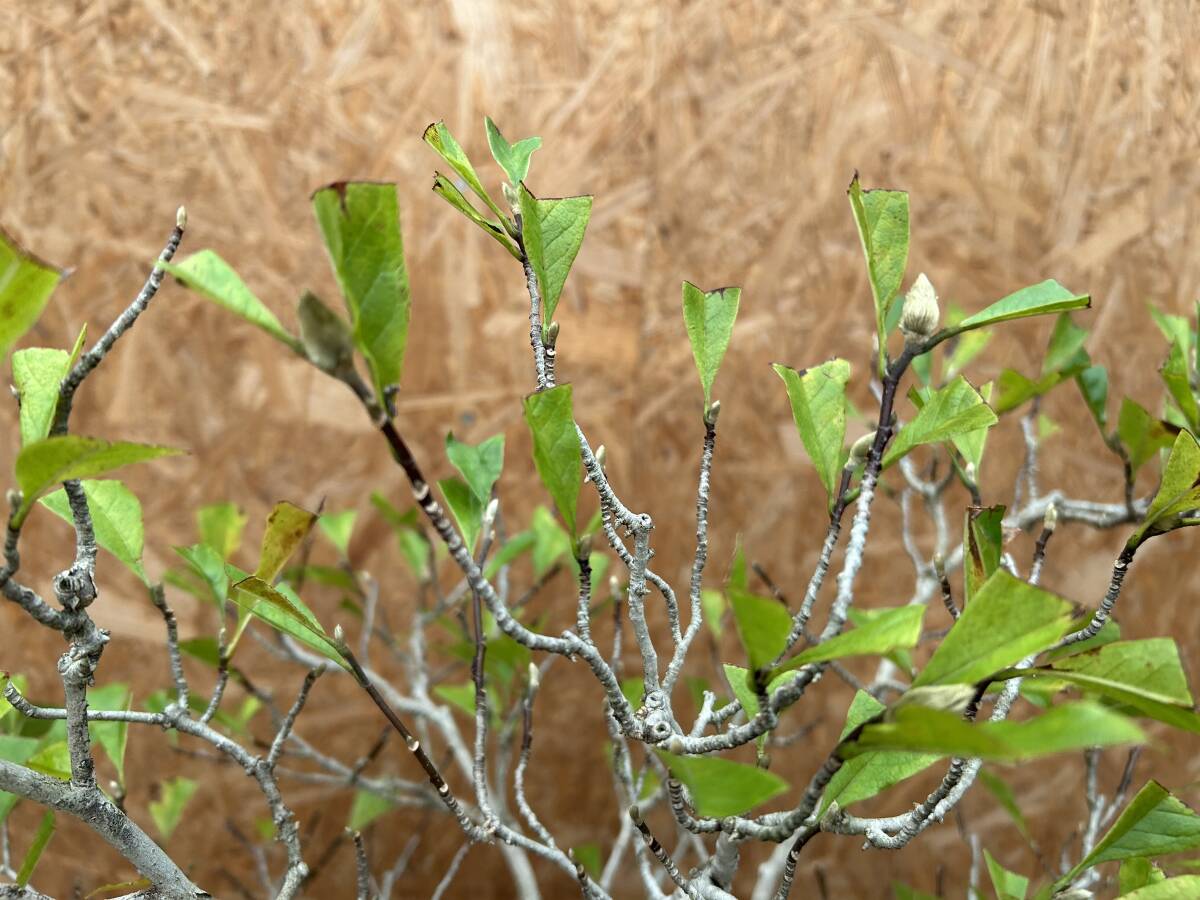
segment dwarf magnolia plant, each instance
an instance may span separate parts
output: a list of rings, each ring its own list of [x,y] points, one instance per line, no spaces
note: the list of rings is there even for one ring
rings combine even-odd
[[[299,897],[318,856],[287,798],[296,782],[353,795],[345,849],[355,860],[357,898],[394,897],[431,816],[463,839],[435,895],[445,895],[469,847],[495,844],[522,898],[574,884],[584,897],[782,898],[825,890],[804,852],[815,838],[897,851],[947,816],[977,781],[996,796],[1027,840],[1031,833],[998,767],[1056,753],[1081,758],[1086,775],[1077,831],[1057,859],[997,861],[963,823],[970,878],[954,895],[1082,899],[1098,891],[1139,898],[1200,897],[1196,860],[1155,858],[1200,847],[1200,817],[1154,780],[1134,790],[1145,721],[1200,733],[1178,651],[1172,639],[1123,640],[1115,617],[1125,577],[1146,541],[1200,521],[1196,331],[1181,317],[1156,316],[1168,342],[1161,409],[1109,402],[1107,374],[1085,351],[1088,298],[1048,279],[973,311],[941,307],[933,282],[919,274],[904,292],[909,244],[908,195],[850,184],[848,195],[873,294],[875,341],[865,370],[839,358],[776,371],[813,470],[794,473],[826,498],[829,523],[807,582],[781,588],[739,550],[723,584],[707,574],[710,490],[721,406],[714,391],[741,301],[740,289],[682,286],[682,321],[699,373],[695,557],[688,573],[653,569],[654,521],[606,475],[604,450],[576,422],[571,385],[559,382],[556,355],[565,283],[588,226],[592,197],[538,198],[526,185],[537,137],[510,144],[488,119],[487,140],[505,178],[498,200],[442,122],[423,137],[448,167],[433,189],[519,264],[528,292],[533,374],[523,410],[548,503],[521,526],[504,518],[502,434],[474,445],[446,436],[445,461],[416,458],[395,408],[412,305],[394,186],[341,181],[313,194],[313,208],[345,309],[303,292],[295,335],[211,249],[175,261],[186,223],[183,211],[138,297],[93,343],[81,332],[70,349],[28,348],[10,354],[20,421],[0,588],[23,613],[0,647],[9,666],[31,628],[62,633],[61,694],[36,704],[19,672],[4,674],[0,722],[0,823],[19,802],[45,809],[38,829],[3,836],[0,897],[39,897],[36,867],[61,815],[76,817],[119,851],[132,868],[112,873],[109,895],[182,900],[217,890],[191,882],[192,860],[167,854],[170,833],[209,787],[183,773],[160,784],[148,810],[125,808],[127,740],[169,741],[232,761],[261,791],[261,829],[247,842],[262,884],[244,895]],[[199,539],[168,572],[144,566],[142,508],[112,471],[174,450],[72,434],[69,419],[77,391],[150,304],[168,273],[346,385],[395,461],[412,500],[394,504],[395,485],[383,485],[369,503],[392,527],[416,588],[408,597],[356,567],[349,551],[356,512],[317,513],[279,502],[255,551],[241,547],[246,517],[229,502],[198,510]],[[573,715],[606,726],[608,771],[621,815],[576,810],[590,840],[567,847],[538,816],[539,798],[564,787],[538,774],[534,721],[539,686],[572,660],[593,676]],[[103,678],[108,633],[98,575],[112,560],[131,568],[164,618],[164,689],[144,697]],[[1111,452],[1124,499],[1109,503],[1071,497],[1038,484],[1040,445],[1056,426],[1039,412],[1040,398],[1058,388],[1079,393]],[[304,708],[318,678],[351,678],[380,713],[381,738],[343,759],[305,728]],[[1038,586],[1045,564],[1071,566],[1067,536],[1079,525],[1125,533],[1106,594],[1081,609]],[[60,274],[5,239],[0,249],[0,348],[5,356],[44,308]],[[898,606],[862,605],[858,579],[880,501],[899,503],[912,595]],[[976,386],[963,373],[1005,321],[1045,316],[1048,339],[1041,369]],[[64,569],[39,592],[20,569],[22,530],[31,515],[59,515],[75,528]],[[1024,457],[1009,505],[980,488],[990,431],[1009,412],[1023,437]],[[831,677],[856,689],[838,740],[816,744],[802,711]],[[883,818],[862,814],[862,803],[933,767],[941,776],[931,793]],[[296,671],[297,692],[281,699],[253,685],[239,662],[264,653]],[[208,631],[181,636],[171,604],[210,606]],[[372,847],[372,821],[386,817],[406,843],[392,859]],[[1107,751],[1125,759],[1120,784],[1101,786],[1098,762]],[[852,377],[878,401],[861,414],[846,399]],[[1037,535],[1031,558],[1015,559],[1010,538],[1022,531]],[[1134,479],[1145,466],[1158,472],[1158,488],[1140,497]],[[769,845],[761,866],[740,866],[744,847]],[[805,780],[790,784],[771,765],[785,759]],[[593,493],[600,511],[588,521],[580,498]],[[897,898],[930,896],[895,884]]]

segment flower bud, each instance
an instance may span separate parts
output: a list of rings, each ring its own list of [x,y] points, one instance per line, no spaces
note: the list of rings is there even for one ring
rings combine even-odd
[[[885,721],[892,721],[895,715],[901,708],[917,706],[961,715],[978,691],[975,685],[968,684],[952,685],[924,686],[909,689],[894,702],[885,714]]]
[[[1058,513],[1056,505],[1051,501],[1047,506],[1044,515],[1043,523],[1044,529],[1048,532],[1053,532],[1056,527],[1058,519]]]
[[[871,431],[856,440],[850,449],[847,463],[847,467],[852,468],[865,462],[876,439],[876,431]]]
[[[312,291],[306,291],[301,297],[298,308],[302,344],[309,360],[321,370],[336,377],[353,370],[354,341],[349,324],[329,308]]]
[[[908,345],[919,345],[932,336],[938,326],[940,314],[936,292],[925,274],[921,273],[910,288],[905,298],[901,319],[900,327]]]
[[[185,206],[182,205],[178,207],[176,217],[177,228],[182,231],[186,229],[187,223],[187,212]]]
[[[560,325],[557,321],[553,321],[546,329],[544,339],[544,347],[551,349],[555,347],[560,330]]]

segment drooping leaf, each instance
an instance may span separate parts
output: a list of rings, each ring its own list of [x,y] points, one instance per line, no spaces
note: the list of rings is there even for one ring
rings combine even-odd
[[[440,173],[435,173],[433,190],[499,243],[519,262],[522,258],[521,253],[505,228],[499,221],[487,218],[478,211],[452,182]]]
[[[263,537],[259,564],[254,574],[258,578],[268,583],[275,580],[291,556],[307,536],[317,519],[317,515],[286,501],[277,503],[268,517]]]
[[[357,790],[354,795],[347,827],[354,831],[361,831],[378,818],[396,808],[390,800],[375,793],[364,790]]]
[[[791,670],[807,664],[863,655],[883,655],[898,648],[908,649],[916,646],[920,636],[922,620],[926,607],[918,603],[882,611],[863,625],[835,636],[824,642],[809,647],[783,665],[780,670]]]
[[[907,192],[877,189],[863,190],[856,172],[848,190],[848,196],[862,245],[876,312],[876,332],[880,343],[879,362],[881,371],[886,345],[887,323],[903,280],[909,249],[909,203]]]
[[[313,206],[335,274],[347,307],[356,344],[368,363],[377,392],[399,383],[407,341],[411,303],[396,190],[393,184],[359,182],[338,182],[317,191],[313,196]]]
[[[1076,376],[1076,382],[1093,417],[1102,433],[1106,432],[1108,420],[1107,415],[1108,383],[1107,370],[1102,366],[1097,365],[1089,367]]]
[[[1071,627],[1070,604],[1061,598],[1012,576],[999,568],[984,583],[913,683],[914,686],[976,682],[1056,643]]]
[[[22,248],[12,236],[0,228],[0,362],[6,357],[13,346],[38,320],[53,290],[67,273],[39,259]]]
[[[505,440],[502,434],[491,437],[476,445],[470,445],[456,440],[452,433],[448,433],[446,439],[446,454],[450,461],[459,472],[479,502],[485,505],[490,501],[492,489],[499,478],[503,467]]]
[[[752,670],[757,670],[771,663],[783,650],[792,625],[791,616],[786,608],[774,599],[759,596],[740,589],[730,588],[727,592],[738,634]]]
[[[13,382],[19,396],[20,407],[19,426],[22,446],[45,438],[49,433],[57,405],[61,383],[68,373],[70,356],[66,351],[47,348],[28,348],[12,353]]]
[[[926,769],[939,758],[936,754],[880,751],[861,754],[846,760],[831,780],[823,795],[819,812],[823,814],[834,801],[842,808],[870,798]],[[849,733],[884,710],[884,705],[860,689],[851,702],[840,738],[844,740]]]
[[[16,479],[23,495],[23,502],[14,518],[14,525],[20,525],[36,501],[44,494],[62,482],[104,474],[126,465],[177,454],[181,451],[166,447],[125,442],[113,442],[74,435],[63,435],[43,439],[23,447],[15,460]]]
[[[1176,437],[1164,471],[1161,483],[1142,522],[1129,539],[1129,545],[1136,546],[1151,536],[1169,531],[1181,524],[1181,516],[1200,505],[1200,448],[1195,437],[1183,429]]]
[[[248,519],[247,515],[235,504],[227,502],[202,506],[196,513],[197,524],[202,543],[214,549],[223,560],[229,559],[240,546],[243,531]]]
[[[843,468],[846,416],[846,401],[845,390],[850,374],[850,364],[843,359],[833,359],[815,368],[801,372],[776,363],[773,367],[785,384],[797,430],[828,496],[831,505],[835,502]]]
[[[701,816],[719,818],[740,814],[771,799],[788,790],[789,784],[777,775],[760,768],[713,756],[684,757],[659,750],[655,751],[673,776],[688,788],[696,810]]]
[[[339,551],[343,557],[347,557],[350,539],[352,535],[357,514],[355,510],[350,509],[337,513],[322,513],[317,521],[317,526],[321,531]]]
[[[574,536],[576,528],[576,512],[579,492],[583,482],[583,468],[578,438],[572,410],[572,389],[570,384],[561,384],[548,390],[528,395],[524,401],[525,418],[533,437],[533,453],[536,468],[543,483],[553,499],[565,525]]]
[[[493,157],[509,177],[510,184],[515,188],[527,177],[532,153],[541,147],[542,141],[540,137],[531,137],[509,144],[491,118],[485,116],[485,124],[489,144]]]
[[[952,335],[1010,320],[1032,316],[1065,312],[1090,306],[1091,296],[1074,294],[1055,281],[1051,279],[1020,289],[965,319],[949,330]]]
[[[52,810],[47,810],[41,820],[16,876],[15,883],[18,888],[24,888],[28,885],[44,851],[56,830],[56,816]]]
[[[951,756],[1014,762],[1071,750],[1143,742],[1146,736],[1131,720],[1098,704],[1080,702],[1053,707],[1043,714],[1025,721],[1001,721],[970,724],[958,715],[917,705],[907,706],[897,711],[893,721],[866,726],[857,741],[842,747],[846,756],[876,750],[903,750]]]
[[[179,776],[163,783],[160,787],[160,799],[150,802],[149,809],[161,839],[167,841],[182,820],[185,809],[198,788],[198,783],[188,778]]]
[[[1004,868],[985,848],[983,852],[989,875],[997,900],[1025,900],[1028,888],[1029,878]]]
[[[425,142],[435,150],[487,205],[498,218],[504,220],[504,213],[486,192],[467,155],[441,120],[428,126],[423,135]]]
[[[993,425],[997,420],[996,415],[979,394],[961,375],[953,381],[930,395],[913,419],[902,427],[886,451],[883,463],[885,467],[895,463],[915,446],[944,441]]]
[[[1117,433],[1128,454],[1134,473],[1161,449],[1172,444],[1174,437],[1161,421],[1151,415],[1138,403],[1127,397],[1122,400],[1118,421]]]
[[[158,261],[157,265],[171,274],[189,288],[222,306],[281,341],[296,352],[302,352],[300,342],[284,328],[278,319],[244,283],[234,270],[214,251],[206,249],[193,254],[178,264]]]
[[[581,246],[592,209],[593,198],[588,195],[572,197],[537,199],[522,185],[520,189],[521,225],[524,249],[538,281],[544,311],[543,325],[547,327],[552,320],[568,274]]]
[[[1106,862],[1140,857],[1149,858],[1190,849],[1200,846],[1200,816],[1156,781],[1150,780],[1128,804],[1114,823],[1088,854],[1057,883],[1065,884],[1090,867]]]
[[[249,613],[314,650],[344,668],[349,668],[333,641],[315,616],[294,593],[289,592],[283,584],[277,588],[257,577],[251,576],[234,583],[230,592],[230,598]]]
[[[1003,549],[1003,535],[1002,522],[1005,511],[1003,504],[986,508],[968,507],[965,518],[964,531],[964,558],[963,562],[965,595],[968,604],[987,579],[998,569]]]
[[[143,565],[144,533],[141,503],[136,496],[121,482],[114,480],[85,480],[81,482],[86,497],[97,544],[110,553],[137,575],[144,583],[149,584]],[[64,488],[41,498],[41,503],[69,523],[73,523],[73,517]]]
[[[730,341],[740,302],[740,288],[726,287],[705,292],[686,280],[682,289],[683,316],[693,355],[703,389],[706,411],[711,402],[711,388]]]

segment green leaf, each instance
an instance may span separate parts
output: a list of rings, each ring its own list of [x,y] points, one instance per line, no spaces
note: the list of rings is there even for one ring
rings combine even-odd
[[[1028,878],[1006,869],[996,861],[992,854],[985,849],[983,852],[989,875],[997,900],[1025,900],[1029,882]]]
[[[229,559],[240,546],[243,531],[247,521],[247,515],[235,504],[226,502],[203,506],[196,512],[197,526],[203,543],[216,551],[223,561]]]
[[[883,466],[890,466],[916,446],[950,440],[955,437],[994,425],[997,420],[996,415],[979,394],[961,375],[930,395],[913,419],[902,427],[885,453]]]
[[[706,411],[711,402],[711,388],[729,344],[740,301],[740,288],[732,287],[721,288],[710,291],[703,291],[685,280],[682,292],[684,321],[703,389]]]
[[[565,555],[571,555],[571,537],[545,506],[538,506],[534,511],[531,521],[531,530],[533,534],[532,559],[534,579],[540,579]]]
[[[1145,858],[1141,857],[1135,857],[1123,861],[1120,866],[1118,878],[1119,884],[1119,895],[1123,896],[1139,889],[1166,880],[1165,874],[1155,865]]]
[[[1067,601],[1018,579],[1000,569],[991,575],[965,609],[914,682],[913,686],[959,683],[974,683],[1057,642],[1071,627],[1071,606]]]
[[[438,121],[428,126],[423,135],[425,142],[435,150],[487,205],[498,218],[504,220],[504,213],[488,194],[479,179],[468,157],[442,121]]]
[[[1089,334],[1087,330],[1074,324],[1069,313],[1063,312],[1056,319],[1055,327],[1051,335],[1042,368],[1042,376],[1069,371],[1072,375],[1087,368],[1090,362],[1083,348]]]
[[[783,650],[792,625],[791,615],[783,605],[774,599],[758,596],[741,589],[730,588],[727,592],[739,637],[750,664],[751,670],[757,670],[773,662]]]
[[[16,479],[23,495],[23,502],[14,518],[14,528],[22,523],[35,502],[53,487],[64,482],[104,474],[125,465],[177,454],[181,451],[166,447],[125,442],[113,442],[74,435],[65,435],[46,438],[23,447],[15,460]]]
[[[393,184],[359,182],[337,182],[313,194],[313,206],[350,318],[355,341],[368,364],[376,390],[381,396],[385,388],[399,383],[407,341],[411,303],[396,190]]]
[[[520,189],[521,223],[523,245],[540,287],[544,311],[543,326],[547,328],[552,320],[568,274],[581,246],[592,209],[593,198],[589,195],[561,198],[536,199],[522,184]]]
[[[1200,431],[1200,407],[1191,386],[1188,362],[1185,348],[1177,341],[1172,344],[1169,355],[1160,370],[1164,382],[1191,429]]]
[[[228,595],[229,580],[224,561],[216,550],[206,544],[198,544],[191,547],[174,547],[175,552],[188,563],[189,569],[209,587],[213,598],[218,604],[223,604]]]
[[[977,473],[981,466],[983,455],[991,425],[954,436],[952,440],[955,446],[962,455],[965,461],[975,466]],[[991,404],[993,389],[993,382],[988,382],[980,387],[979,392],[985,403]]]
[[[711,589],[702,589],[701,594],[701,602],[704,619],[714,638],[719,640],[723,633],[723,619],[726,607],[725,595],[720,591]]]
[[[906,706],[896,711],[894,721],[866,726],[857,741],[842,747],[846,756],[876,750],[903,750],[951,756],[1016,762],[1065,751],[1142,742],[1146,736],[1130,719],[1097,704],[1081,702],[1057,706],[1035,718],[1020,722],[1004,721],[969,724],[958,715],[917,705]]]
[[[1107,417],[1108,377],[1105,367],[1097,365],[1085,369],[1076,376],[1076,382],[1093,417],[1102,433],[1106,432],[1108,421]]]
[[[910,887],[897,881],[892,881],[891,886],[896,900],[942,900],[942,898]]]
[[[220,305],[276,338],[298,353],[302,351],[299,340],[284,329],[277,318],[248,288],[233,269],[214,251],[206,249],[193,254],[181,262],[173,264],[159,261],[156,266],[167,271],[188,287]]]
[[[54,834],[56,827],[56,818],[53,811],[49,810],[43,815],[30,846],[26,853],[16,877],[15,882],[18,888],[25,888],[28,884],[45,849]]]
[[[801,372],[776,363],[773,367],[785,384],[797,430],[829,498],[830,506],[835,502],[843,465],[846,417],[846,399],[845,390],[850,374],[850,364],[843,359],[833,359],[815,368]]]
[[[835,800],[843,808],[870,798],[926,769],[939,758],[936,754],[879,751],[861,754],[845,761],[826,787],[818,814],[822,815]],[[884,705],[864,691],[858,690],[851,703],[840,739],[844,739],[849,733],[884,710]]]
[[[879,365],[882,372],[887,332],[887,321],[902,283],[909,251],[909,203],[907,192],[886,190],[863,190],[856,172],[848,190],[848,196],[864,252],[876,313],[876,329],[879,340]]]
[[[354,795],[347,827],[354,831],[360,831],[376,819],[396,808],[389,799],[365,790],[357,790]]]
[[[485,506],[490,500],[493,487],[499,479],[503,466],[505,440],[502,434],[493,436],[476,445],[470,445],[456,440],[452,433],[448,433],[446,439],[446,454],[452,464],[458,470],[476,498]]]
[[[291,556],[307,536],[317,519],[317,515],[286,501],[277,503],[268,517],[263,537],[259,564],[254,574],[258,578],[269,583],[275,580]]]
[[[176,777],[161,784],[159,800],[149,802],[149,809],[159,834],[164,842],[168,840],[182,819],[185,808],[198,788],[197,782],[185,777]]]
[[[575,859],[594,880],[598,880],[602,873],[602,851],[600,845],[592,842],[572,846],[571,851]]]
[[[853,656],[882,655],[898,648],[911,648],[916,646],[920,636],[923,616],[926,609],[925,605],[912,604],[896,608],[884,610],[860,627],[842,633],[824,642],[809,647],[783,665],[779,671],[793,670],[807,664],[832,660]]]
[[[1200,895],[1200,876],[1192,875],[1183,875],[1159,881],[1154,881],[1130,893],[1122,895],[1124,900],[1191,900]]]
[[[964,575],[965,597],[968,604],[988,578],[998,569],[1003,549],[1003,531],[1002,522],[1005,511],[1003,504],[985,508],[967,507],[964,528]]]
[[[125,784],[125,770],[124,766],[127,743],[128,723],[116,721],[94,721],[89,723],[89,731],[92,739],[99,744],[116,770],[119,783]],[[119,683],[113,683],[100,688],[91,689],[87,693],[89,707],[98,710],[129,710],[131,706],[131,694],[127,685]]]
[[[348,556],[348,548],[357,514],[356,510],[350,509],[337,513],[322,513],[316,523],[322,532],[339,551],[343,558]]]
[[[248,612],[278,630],[290,636],[346,669],[348,666],[335,645],[311,611],[294,594],[286,595],[282,586],[278,590],[258,577],[250,576],[232,585],[231,599]]]
[[[1127,397],[1122,400],[1118,421],[1117,433],[1128,454],[1134,473],[1146,462],[1152,458],[1163,447],[1170,446],[1174,439],[1172,433],[1156,418],[1150,415],[1141,405]]]
[[[493,157],[508,176],[511,185],[515,188],[527,177],[532,153],[541,147],[542,141],[540,137],[527,138],[510,145],[490,117],[485,117],[485,124],[489,144]]]
[[[789,784],[777,775],[754,766],[739,764],[723,758],[706,756],[686,757],[656,750],[659,757],[674,777],[688,787],[695,810],[702,816],[720,818],[740,814],[773,798],[789,789]]]
[[[1064,312],[1077,309],[1090,307],[1091,301],[1090,295],[1075,295],[1057,282],[1051,279],[1019,290],[994,303],[977,313],[968,317],[949,330],[950,334],[957,334],[974,329],[1025,317]]]
[[[727,681],[735,697],[742,706],[749,718],[757,715],[760,709],[756,695],[753,687],[751,671],[745,668],[729,664],[723,664],[723,670]],[[771,678],[766,687],[766,692],[769,697],[782,685],[793,680],[794,676],[793,672],[780,672]]]
[[[944,362],[941,376],[943,382],[951,380],[965,369],[986,347],[993,336],[993,332],[980,330],[963,334],[954,341],[952,349]],[[928,354],[916,359],[928,359]]]
[[[113,555],[149,586],[149,581],[143,568],[144,531],[141,505],[137,497],[121,482],[114,480],[85,480],[81,482],[84,490],[98,545]],[[73,517],[64,488],[41,498],[41,503],[68,523],[73,523]]]
[[[63,781],[71,779],[71,765],[68,744],[64,739],[43,746],[25,762],[28,767],[45,775]]]
[[[1015,794],[1007,782],[986,767],[979,769],[978,777],[980,781],[1008,814],[1024,839],[1029,842],[1031,838],[1027,822],[1017,803]]]
[[[70,357],[66,351],[46,348],[30,348],[15,352],[12,356],[13,381],[19,396],[20,411],[19,422],[21,442],[23,446],[45,438],[49,433],[57,405],[61,383],[68,373]]]
[[[461,711],[469,718],[473,719],[476,710],[475,699],[475,686],[473,682],[469,681],[458,684],[439,684],[434,689],[434,693],[443,700]]]
[[[572,389],[570,384],[561,384],[548,390],[528,395],[524,400],[524,415],[533,437],[533,456],[539,476],[553,499],[567,529],[574,535],[576,531],[576,514],[578,497],[583,481],[583,469],[578,436],[572,411]]]
[[[498,221],[486,218],[475,208],[451,181],[439,173],[435,173],[433,191],[444,199],[492,237],[518,261],[522,259],[521,253],[503,226]]]
[[[1169,531],[1180,526],[1184,514],[1200,505],[1200,445],[1188,431],[1182,430],[1176,437],[1162,477],[1160,485],[1142,522],[1129,539],[1129,546],[1137,546],[1149,537]]]
[[[462,535],[463,541],[468,550],[473,552],[481,530],[484,506],[460,478],[447,478],[438,482],[439,489]]]
[[[1105,862],[1140,857],[1149,858],[1190,849],[1200,846],[1200,816],[1152,779],[1138,793],[1088,855],[1057,883],[1066,884],[1086,869]]]
[[[22,248],[11,235],[0,228],[0,360],[7,356],[12,347],[38,320],[53,290],[67,273],[39,259]]]

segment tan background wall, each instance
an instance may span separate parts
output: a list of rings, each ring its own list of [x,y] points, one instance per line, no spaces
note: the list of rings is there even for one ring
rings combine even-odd
[[[487,156],[480,119],[490,113],[511,138],[542,134],[530,184],[541,195],[594,192],[597,207],[561,309],[560,376],[575,382],[582,425],[609,448],[614,481],[629,503],[656,516],[659,569],[682,582],[689,552],[700,402],[678,311],[679,281],[744,285],[743,311],[717,391],[725,406],[715,474],[711,582],[720,582],[736,533],[797,597],[820,543],[821,502],[769,361],[808,366],[836,353],[856,362],[855,400],[864,405],[871,304],[844,188],[856,168],[866,184],[908,188],[913,199],[912,273],[928,271],[944,297],[971,309],[1046,276],[1093,295],[1091,354],[1113,370],[1114,391],[1156,406],[1162,345],[1145,310],[1148,301],[1183,314],[1200,293],[1197,20],[1185,3],[740,3],[496,2],[18,2],[0,9],[0,221],[44,257],[75,268],[29,341],[65,345],[84,321],[99,330],[134,296],[182,201],[192,216],[185,249],[216,248],[288,323],[301,288],[335,293],[306,201],[312,188],[336,178],[366,177],[398,181],[414,296],[413,332],[399,408],[407,432],[430,471],[446,474],[439,446],[447,428],[472,441],[503,429],[510,456],[500,495],[514,515],[539,502],[517,401],[532,385],[522,280],[515,264],[428,191],[436,159],[419,139],[426,124],[443,117],[480,164]],[[186,446],[192,455],[130,475],[146,507],[149,571],[172,564],[171,545],[192,541],[195,505],[232,498],[251,513],[250,543],[275,499],[364,511],[353,556],[388,583],[387,604],[399,623],[412,603],[385,526],[367,515],[371,488],[402,498],[397,470],[346,396],[256,332],[172,284],[82,393],[74,425],[82,432]],[[541,701],[532,797],[566,844],[612,839],[618,819],[602,764],[598,692],[564,664]],[[129,805],[142,822],[159,773],[182,770],[205,782],[198,806],[169,849],[196,862],[195,877],[235,895],[222,869],[247,877],[249,860],[223,823],[251,829],[259,798],[240,774],[170,751],[158,734],[138,733],[131,744],[139,775]],[[960,896],[966,853],[949,823],[897,857],[824,835],[808,848],[836,896],[884,897],[891,876],[933,891],[938,866]],[[1176,635],[1196,662],[1195,541],[1178,535],[1151,547],[1135,568],[1121,609],[1129,635]],[[140,695],[163,682],[158,621],[147,600],[108,561],[96,616],[115,633],[102,672],[135,681]],[[1069,386],[1045,406],[1065,430],[1048,445],[1043,484],[1106,500],[1119,497],[1119,474]],[[1074,758],[1016,777],[1049,860],[1082,813]],[[1068,529],[1055,543],[1046,583],[1087,605],[1098,601],[1119,537]],[[303,734],[353,756],[377,735],[378,719],[362,698],[330,679],[318,686]],[[45,888],[64,892],[129,876],[98,841],[64,826],[40,876]],[[29,673],[38,696],[54,701],[56,640],[0,608],[0,667]],[[818,737],[775,754],[779,771],[802,781],[825,751],[849,692],[828,680],[803,714],[824,719]],[[971,375],[982,383],[1007,365],[1034,370],[1049,327],[1036,321],[1006,329]],[[887,566],[899,551],[894,504],[882,502],[861,602],[902,602]],[[339,831],[347,803],[309,786],[291,786],[309,845],[321,851]],[[1014,869],[1039,870],[988,797],[966,803],[967,818]],[[473,848],[451,896],[508,897],[507,877],[494,848]],[[65,530],[41,514],[29,528],[27,569],[44,589],[66,554]],[[1194,801],[1194,743],[1164,734],[1143,762]],[[435,818],[405,896],[426,896],[462,839]],[[1008,501],[1015,421],[1005,420],[984,487],[989,502]],[[376,859],[388,859],[424,820],[398,812],[368,835]],[[349,858],[343,850],[311,886],[312,897],[349,897]],[[299,681],[247,645],[248,666],[287,697]],[[211,632],[211,614],[175,596],[186,635]],[[6,404],[0,470],[10,471],[16,412]],[[892,793],[878,808],[895,813],[923,794],[924,783]],[[394,747],[381,769],[414,775],[417,767]],[[570,883],[547,872],[547,896],[571,896]],[[332,616],[337,598],[313,601]]]

